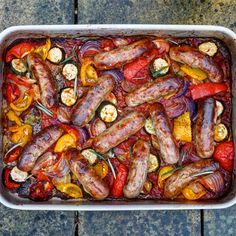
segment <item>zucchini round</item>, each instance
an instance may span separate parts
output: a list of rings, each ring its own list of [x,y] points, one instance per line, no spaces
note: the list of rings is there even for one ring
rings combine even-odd
[[[65,78],[66,79],[70,81],[75,79],[78,75],[78,67],[76,66],[74,61],[70,61],[68,62],[63,66],[62,73]]]
[[[148,118],[147,120],[146,118],[145,125],[144,127],[147,132],[147,133],[155,135],[156,133],[154,128],[152,122],[151,118]]]
[[[51,62],[55,64],[59,64],[61,62],[65,59],[65,54],[64,50],[58,47],[53,47],[49,50],[48,54],[47,59]]]
[[[86,149],[81,152],[81,153],[84,157],[90,164],[91,165],[93,165],[97,160],[97,156],[93,151],[92,149]]]
[[[21,59],[12,59],[11,64],[11,69],[15,74],[20,75],[24,75],[26,74],[28,69],[25,62]]]
[[[105,122],[109,123],[115,121],[117,118],[118,114],[116,106],[112,103],[107,101],[104,101],[99,107],[97,111],[100,118]]]
[[[224,140],[228,137],[228,130],[226,126],[222,123],[219,124],[214,127],[214,139],[216,142],[220,142]]]
[[[60,93],[60,99],[63,104],[69,107],[72,106],[76,103],[77,99],[74,95],[74,88],[72,87],[66,87],[68,88],[63,88]]]
[[[159,161],[157,157],[158,156],[156,156],[152,154],[150,154],[148,160],[148,168],[147,172],[149,173],[155,171],[159,168]]]

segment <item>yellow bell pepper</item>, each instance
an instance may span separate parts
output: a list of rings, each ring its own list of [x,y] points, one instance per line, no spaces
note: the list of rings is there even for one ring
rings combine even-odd
[[[82,64],[81,66],[80,75],[83,86],[91,86],[95,84],[98,80],[98,76],[96,71],[94,67],[93,66],[93,62],[90,60],[85,60]]]
[[[48,55],[48,53],[51,47],[51,41],[49,37],[46,41],[47,42],[43,45],[34,50],[35,53],[39,54],[42,58],[43,60],[47,60],[46,59]]]
[[[54,151],[55,152],[62,152],[68,150],[70,148],[76,148],[76,142],[74,138],[69,134],[66,134],[61,137],[60,137],[55,146]]]
[[[206,194],[206,192],[203,187],[200,183],[195,182],[193,183],[192,183],[186,187],[182,190],[182,193],[186,199],[191,200],[196,200],[200,198],[204,195]]]
[[[64,193],[73,198],[82,198],[83,196],[82,190],[81,189],[78,185],[70,183],[60,183],[55,185],[56,188],[63,193]]]
[[[191,142],[192,140],[192,134],[191,123],[190,114],[189,112],[185,112],[185,113],[178,117],[174,119],[174,124],[173,133],[177,141],[178,140],[179,140],[187,142]]]
[[[169,166],[164,166],[166,167],[162,167],[159,172],[158,175],[158,185],[161,189],[162,188],[164,187],[163,181],[171,176],[174,172],[168,173],[169,172],[175,169],[173,168],[175,167]]]
[[[32,136],[32,126],[28,125],[29,124],[25,124],[20,126],[15,126],[9,127],[9,131],[13,133],[11,136],[11,141],[14,143],[21,143],[20,147],[21,146],[24,146],[31,140]]]
[[[6,115],[9,120],[16,123],[19,127],[20,126],[22,125],[20,118],[16,115],[14,111],[10,110]]]
[[[12,103],[10,103],[10,107],[15,111],[21,112],[27,110],[31,104],[33,100],[33,95],[32,91],[29,91],[25,92],[25,93],[23,97],[21,97]]]
[[[186,65],[182,65],[181,68],[182,71],[186,74],[194,79],[199,80],[201,81],[206,79],[208,77],[206,73],[201,70],[197,68],[192,68]]]
[[[103,160],[99,161],[94,167],[94,169],[97,175],[101,177],[103,179],[108,173],[109,168],[108,167],[107,163]]]

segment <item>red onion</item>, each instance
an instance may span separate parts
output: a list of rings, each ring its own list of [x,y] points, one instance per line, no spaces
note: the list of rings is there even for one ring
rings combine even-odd
[[[124,79],[124,77],[123,72],[119,71],[121,70],[116,69],[112,70],[109,70],[102,73],[105,74],[112,75],[118,84],[119,83]]]
[[[80,145],[83,145],[90,137],[89,131],[88,131],[86,127],[80,128],[78,128],[74,126],[78,131],[80,135],[79,142]]]
[[[181,88],[177,93],[177,94],[174,95],[175,98],[181,97],[181,96],[185,95],[187,91],[189,86],[189,82],[185,80],[184,81],[183,86]]]
[[[86,56],[89,56],[94,55],[100,51],[101,50],[101,46],[99,41],[88,41],[84,43],[81,47],[79,53],[80,57],[83,58]]]

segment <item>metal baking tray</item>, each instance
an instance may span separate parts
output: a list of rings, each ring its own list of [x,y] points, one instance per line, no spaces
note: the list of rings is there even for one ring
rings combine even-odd
[[[109,36],[114,35],[118,36],[131,35],[156,35],[160,37],[213,37],[224,41],[230,50],[232,58],[232,76],[233,80],[232,87],[232,119],[233,123],[232,125],[234,140],[236,142],[236,100],[235,96],[236,90],[236,34],[232,31],[224,27],[217,26],[193,25],[128,25],[52,25],[20,26],[10,27],[0,33],[0,86],[2,91],[3,77],[3,54],[7,46],[11,44],[14,40],[21,38],[34,38],[57,37],[90,37]],[[44,202],[34,202],[28,199],[22,199],[6,191],[1,180],[0,187],[0,202],[10,208],[26,210],[69,210],[92,211],[125,210],[161,210],[198,209],[213,209],[229,207],[236,203],[236,157],[235,159],[232,186],[229,193],[222,198],[217,200],[193,201],[142,200],[102,201],[74,200],[66,200],[54,199]],[[2,177],[3,162],[2,161],[2,152],[1,150],[0,173]],[[0,124],[0,136],[2,140],[2,128]],[[0,100],[2,100],[2,92],[0,93]],[[1,140],[0,145],[2,151],[2,142]]]

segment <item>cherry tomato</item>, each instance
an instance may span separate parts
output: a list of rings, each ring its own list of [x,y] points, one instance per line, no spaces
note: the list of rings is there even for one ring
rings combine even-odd
[[[6,98],[8,103],[11,103],[18,99],[20,96],[20,91],[17,85],[12,83],[7,83],[6,86]]]
[[[148,135],[146,131],[142,128],[142,129],[137,132],[136,135],[136,136],[145,141],[150,141],[151,138],[150,135]]]
[[[30,196],[29,194],[30,199],[37,201],[45,201],[51,198],[52,196],[52,191],[54,187],[52,183],[48,181],[40,181],[35,183],[30,186]]]
[[[4,159],[4,163],[5,163],[7,164],[17,160],[19,158],[22,148],[23,147],[19,146],[13,149],[13,150],[8,153]]]
[[[233,169],[234,150],[234,145],[232,141],[228,141],[221,143],[216,147],[213,155],[213,159],[218,162],[219,162],[220,166],[224,169],[231,172]]]
[[[12,190],[18,189],[20,186],[20,184],[15,182],[15,181],[12,180],[10,175],[11,171],[11,169],[9,168],[4,168],[3,172],[3,176],[4,184],[5,185],[7,189]]]
[[[109,51],[115,48],[115,46],[112,40],[110,39],[102,39],[101,42],[101,48],[106,51]]]
[[[125,151],[127,151],[133,146],[137,139],[135,136],[131,136],[130,138],[118,145],[117,144],[117,148],[119,148]]]

